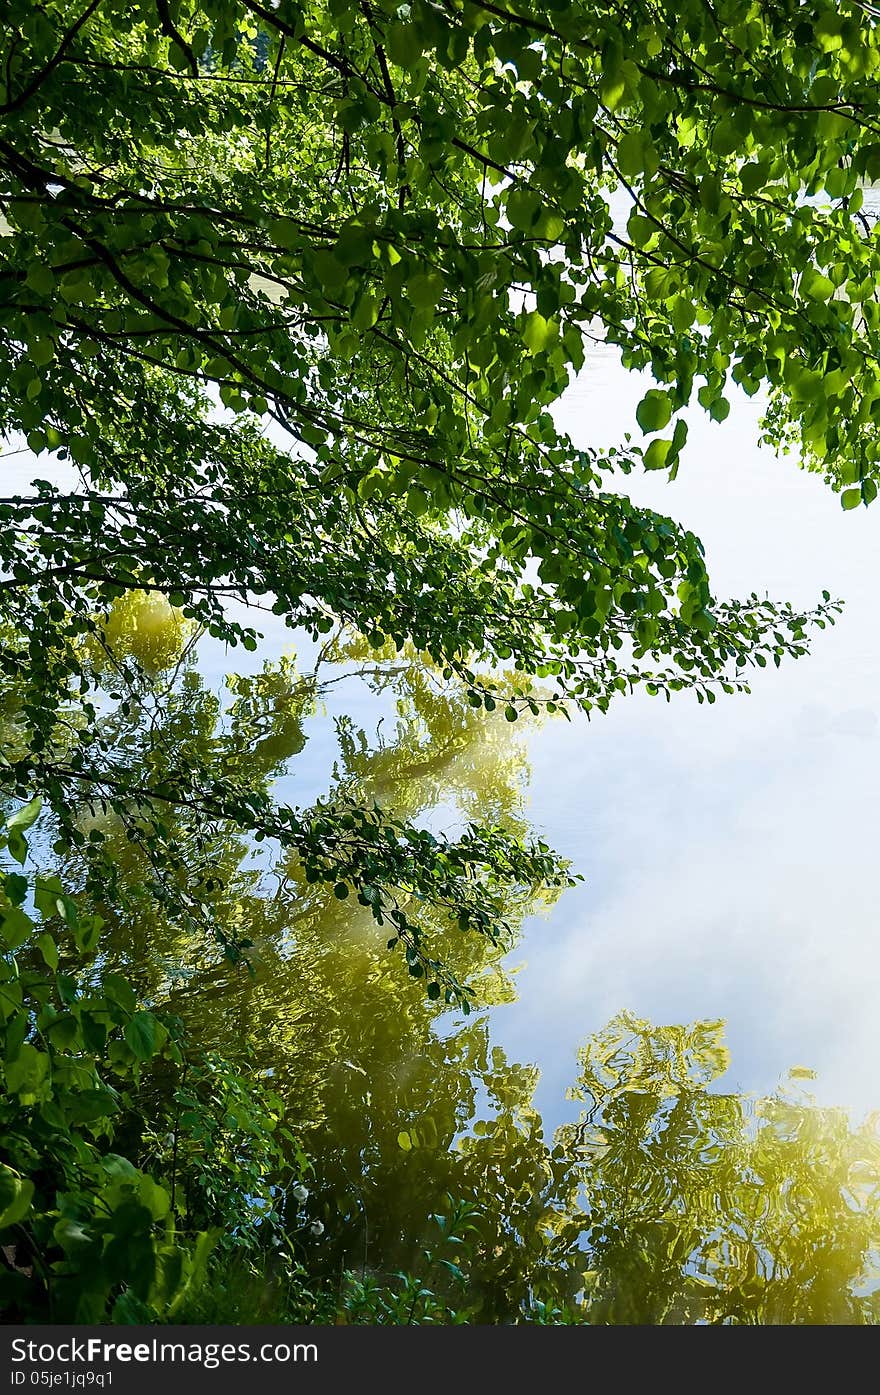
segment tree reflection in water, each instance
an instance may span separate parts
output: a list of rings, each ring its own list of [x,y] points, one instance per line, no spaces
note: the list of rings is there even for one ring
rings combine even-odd
[[[100,828],[103,840],[70,857],[64,875],[88,877],[88,859],[98,856],[117,873],[103,962],[137,980],[144,997],[181,1014],[194,1051],[216,1051],[271,1080],[315,1168],[310,1213],[326,1227],[308,1263],[330,1279],[347,1269],[360,1276],[416,1268],[434,1217],[454,1198],[475,1208],[465,1296],[470,1320],[614,1323],[859,1323],[876,1321],[880,1152],[876,1118],[854,1127],[845,1112],[816,1107],[800,1090],[796,1073],[769,1099],[726,1093],[719,1086],[728,1063],[721,1022],[659,1027],[623,1013],[587,1040],[571,1097],[583,1105],[581,1118],[546,1138],[533,1102],[538,1070],[510,1062],[491,1038],[491,1012],[516,995],[507,957],[525,917],[545,909],[553,896],[529,886],[506,892],[510,944],[464,934],[435,909],[426,913],[431,950],[476,990],[477,1011],[468,1017],[428,998],[363,904],[307,879],[291,854],[264,857],[231,825],[197,826],[177,818],[192,904],[208,930],[245,945],[246,964],[232,961],[215,940],[164,916],[137,845],[93,802],[80,810],[82,829]],[[116,714],[118,750],[132,765],[169,772],[184,760],[262,787],[281,775],[293,778],[308,737],[334,745],[330,800],[354,796],[411,819],[474,820],[524,832],[527,770],[525,731],[474,707],[413,654],[401,656],[337,637],[322,660],[355,669],[385,716],[372,737],[345,717],[320,720],[320,703],[344,669],[302,677],[291,658],[269,663],[254,677],[233,679],[221,700],[189,665],[161,690],[153,683],[125,718]]]

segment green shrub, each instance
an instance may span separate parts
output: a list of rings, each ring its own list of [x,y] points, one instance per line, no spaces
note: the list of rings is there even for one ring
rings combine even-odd
[[[305,1161],[291,1133],[280,1129],[280,1101],[214,1054],[192,1063],[176,1019],[145,1008],[124,976],[102,971],[98,949],[102,920],[66,891],[57,877],[26,876],[27,831],[40,813],[36,799],[12,815],[0,832],[0,846],[23,870],[0,873],[0,1057],[4,1089],[0,1103],[0,1305],[6,1321],[143,1322],[179,1319],[204,1278],[215,1247],[246,1260],[281,1223],[284,1180],[295,1184]]]

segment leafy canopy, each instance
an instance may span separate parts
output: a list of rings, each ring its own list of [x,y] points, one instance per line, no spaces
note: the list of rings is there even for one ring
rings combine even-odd
[[[803,653],[807,626],[834,617],[829,598],[809,616],[764,600],[716,602],[696,537],[613,490],[617,467],[675,470],[688,433],[682,410],[695,398],[719,422],[728,414],[730,383],[769,394],[768,437],[827,474],[847,507],[875,498],[880,400],[877,245],[862,189],[880,170],[876,89],[879,33],[871,10],[828,0],[637,5],[390,1],[130,0],[7,0],[0,98],[0,424],[8,436],[77,466],[84,484],[70,493],[48,484],[0,503],[2,664],[19,682],[18,743],[6,753],[3,787],[23,797],[39,790],[57,811],[85,784],[125,809],[170,787],[132,792],[96,730],[91,643],[121,594],[155,592],[217,637],[257,644],[224,603],[250,596],[320,637],[340,618],[380,645],[409,643],[467,686],[472,702],[514,717],[539,703],[597,708],[641,682],[651,694],[692,686],[701,699],[745,685],[748,666]],[[490,868],[515,881],[553,880],[547,857],[485,832],[437,845],[363,807],[317,821],[272,807],[223,777],[206,788],[187,770],[175,772],[174,798],[279,836],[304,856],[316,878],[351,887],[407,934],[393,887],[462,907],[466,927],[490,913],[463,893]],[[603,454],[575,447],[554,425],[551,408],[599,338],[654,378],[635,415],[648,440]],[[152,803],[154,841],[165,836],[160,804]]]

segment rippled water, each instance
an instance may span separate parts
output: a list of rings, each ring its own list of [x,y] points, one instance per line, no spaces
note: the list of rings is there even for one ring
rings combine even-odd
[[[332,769],[406,813],[446,826],[488,808],[527,822],[570,860],[586,881],[539,914],[526,904],[520,942],[504,966],[479,956],[463,967],[481,971],[490,1013],[469,1026],[433,1011],[382,947],[361,911],[308,891],[294,876],[242,889],[241,902],[256,943],[256,975],[250,979],[202,951],[154,934],[141,946],[126,933],[116,948],[120,958],[150,958],[153,990],[161,980],[209,1047],[251,1038],[303,1107],[338,1195],[350,1185],[352,1214],[373,1172],[382,1172],[380,1231],[398,1236],[444,1181],[435,1161],[485,1106],[517,1114],[533,1095],[548,1131],[577,1117],[583,1102],[564,1098],[578,1074],[577,1049],[623,1010],[654,1024],[723,1020],[732,1060],[723,1087],[766,1096],[793,1065],[815,1069],[814,1094],[859,1116],[880,1105],[878,983],[880,956],[875,922],[876,798],[880,768],[877,509],[845,514],[823,482],[757,448],[759,404],[739,397],[723,427],[694,415],[684,465],[674,485],[652,476],[627,480],[628,492],[695,529],[704,541],[717,595],[758,591],[810,606],[824,587],[847,602],[837,629],[816,636],[811,657],[756,676],[753,696],[723,698],[709,708],[682,694],[670,704],[640,696],[624,699],[603,719],[465,734],[405,694],[402,716],[390,695],[343,683],[316,710],[303,709],[301,748],[276,786],[280,797],[302,805],[327,791]],[[632,422],[643,386],[601,349],[560,406],[559,419],[580,444],[612,444]],[[251,672],[299,644],[299,667],[308,668],[311,652],[273,617],[257,616],[265,641],[256,656],[203,642],[199,654],[202,696],[220,687],[226,671]],[[32,474],[33,461],[21,455],[2,462],[7,493]],[[421,1197],[410,1155],[421,1146],[433,1149],[434,1162]],[[510,1062],[534,1063],[538,1073],[516,1071]]]

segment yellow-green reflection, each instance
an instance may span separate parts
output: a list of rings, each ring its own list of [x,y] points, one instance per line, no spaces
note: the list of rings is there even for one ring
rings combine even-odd
[[[189,885],[229,933],[252,940],[249,969],[230,963],[217,948],[170,923],[141,884],[140,852],[99,809],[83,805],[82,821],[104,820],[105,848],[119,873],[106,961],[136,977],[145,995],[172,1006],[185,1020],[193,1052],[216,1049],[270,1075],[316,1168],[310,1213],[327,1228],[307,1254],[311,1272],[375,1274],[416,1266],[430,1220],[450,1196],[472,1203],[479,1212],[465,1298],[472,1321],[515,1321],[527,1314],[594,1323],[855,1323],[875,1321],[880,1155],[875,1119],[854,1128],[844,1113],[817,1107],[792,1084],[770,1099],[754,1100],[719,1088],[728,1059],[719,1022],[661,1028],[622,1014],[584,1045],[572,1097],[584,1104],[580,1120],[547,1139],[532,1102],[538,1071],[509,1062],[491,1041],[489,1012],[465,1020],[425,998],[364,907],[304,880],[294,859],[282,856],[269,873],[249,861],[251,850],[233,828],[218,828],[186,848]],[[334,789],[376,798],[402,816],[419,819],[438,806],[454,814],[522,826],[526,765],[523,731],[475,710],[414,657],[371,656],[352,644],[331,656],[364,665],[363,681],[393,697],[394,711],[374,738],[339,720]],[[319,689],[287,660],[233,683],[228,711],[189,668],[156,706],[133,712],[117,733],[117,748],[155,772],[191,757],[269,779],[303,749]],[[482,1005],[495,1009],[514,994],[502,948],[460,932],[436,915],[429,928],[435,951],[477,988]],[[541,907],[524,892],[507,912],[513,926]]]
[[[580,1172],[591,1265],[586,1306],[593,1323],[854,1323],[878,1320],[877,1246],[880,1241],[880,1140],[876,1115],[855,1129],[844,1111],[817,1107],[800,1089],[796,1070],[776,1095],[759,1100],[716,1088],[729,1063],[719,1021],[661,1028],[623,1013],[583,1047],[574,1098],[586,1103],[579,1124],[559,1129],[558,1142]]]

